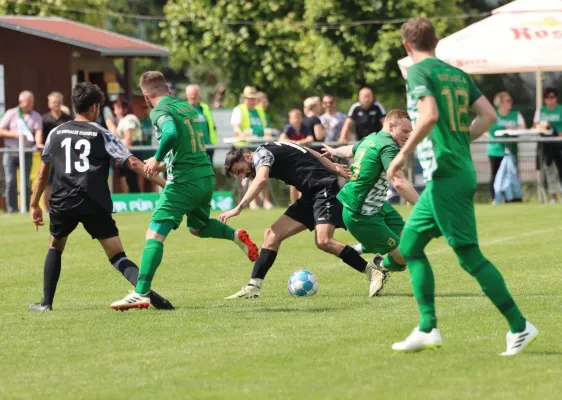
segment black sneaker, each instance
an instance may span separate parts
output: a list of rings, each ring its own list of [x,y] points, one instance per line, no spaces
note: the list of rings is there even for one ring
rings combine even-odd
[[[39,312],[53,311],[52,310],[52,306],[50,305],[44,305],[41,303],[36,303],[29,306],[28,311]]]
[[[174,310],[174,308],[172,304],[166,299],[153,290],[152,290],[147,294],[151,301],[151,304],[154,308],[162,310]]]

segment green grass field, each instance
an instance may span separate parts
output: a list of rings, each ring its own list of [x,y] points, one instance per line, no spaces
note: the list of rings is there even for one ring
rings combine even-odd
[[[153,286],[175,304],[177,311],[134,310],[124,313],[112,311],[107,305],[126,294],[129,286],[107,261],[99,245],[80,228],[69,238],[53,313],[29,314],[27,306],[41,298],[43,262],[48,242],[48,228],[36,233],[27,217],[0,216],[2,236],[0,310],[0,398],[113,399],[261,398],[274,399],[560,399],[562,391],[562,342],[557,334],[562,332],[560,243],[562,232],[560,205],[515,205],[477,207],[482,250],[501,270],[521,310],[541,330],[538,339],[520,356],[509,358],[497,356],[505,347],[506,322],[481,293],[474,280],[459,267],[454,255],[441,238],[427,248],[436,276],[438,318],[445,345],[440,350],[415,354],[393,354],[390,345],[406,337],[417,322],[417,309],[410,289],[408,272],[393,275],[380,298],[368,298],[368,281],[339,260],[315,249],[312,233],[301,234],[284,243],[276,264],[269,274],[260,299],[232,301],[222,300],[247,282],[252,266],[231,242],[193,238],[184,228],[172,233],[166,243],[164,259]],[[138,263],[150,214],[116,215],[127,255]],[[319,277],[320,292],[312,298],[294,298],[287,293],[286,283],[291,271],[307,267]],[[283,210],[247,212],[230,221],[234,227],[245,227],[258,242],[266,228]],[[350,235],[340,230],[335,237],[345,242],[354,243]]]

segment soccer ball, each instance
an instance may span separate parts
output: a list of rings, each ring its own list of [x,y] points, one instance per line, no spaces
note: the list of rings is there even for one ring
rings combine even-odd
[[[311,271],[305,270],[299,270],[294,272],[291,276],[288,281],[288,290],[291,295],[300,297],[305,296],[312,296],[316,294],[318,290],[318,282],[317,278]]]

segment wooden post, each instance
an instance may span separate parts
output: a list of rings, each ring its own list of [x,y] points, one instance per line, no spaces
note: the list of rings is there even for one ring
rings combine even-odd
[[[125,85],[124,89],[126,98],[132,108],[133,92],[133,59],[129,57],[124,59],[125,79],[124,83]]]

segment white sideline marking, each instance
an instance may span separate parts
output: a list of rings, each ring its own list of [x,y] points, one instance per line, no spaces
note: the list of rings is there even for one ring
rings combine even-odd
[[[516,235],[506,236],[501,237],[489,240],[482,241],[479,243],[480,247],[485,246],[497,244],[506,242],[524,237],[534,236],[546,233],[550,233],[562,230],[562,226],[558,226],[558,227],[546,229],[530,231],[521,233]],[[425,253],[428,255],[433,255],[440,254],[447,251],[452,251],[452,248],[445,242],[445,247]]]

